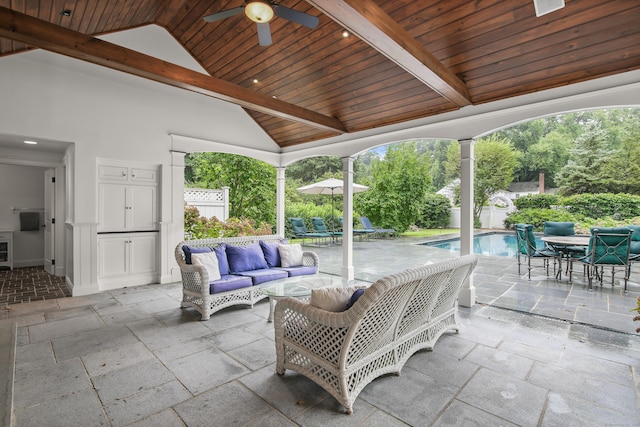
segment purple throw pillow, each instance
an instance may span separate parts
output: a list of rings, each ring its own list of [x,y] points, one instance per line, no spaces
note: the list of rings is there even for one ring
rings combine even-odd
[[[351,308],[364,292],[366,290],[364,289],[357,289],[352,295],[348,303],[347,304],[346,309],[347,309]]]
[[[224,243],[222,243],[215,247],[214,246],[214,251],[218,259],[218,265],[221,276],[229,275],[229,265],[226,251],[227,245]]]
[[[226,250],[229,267],[229,271],[233,274],[238,272],[249,271],[268,268],[263,252],[259,244],[257,243],[247,246],[239,246],[227,245]]]
[[[281,261],[280,254],[278,248],[278,244],[281,243],[277,241],[275,242],[268,242],[260,241],[259,243],[262,249],[266,263],[270,268],[275,267],[281,267]]]

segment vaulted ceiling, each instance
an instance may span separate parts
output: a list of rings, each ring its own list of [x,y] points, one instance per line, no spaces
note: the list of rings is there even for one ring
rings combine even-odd
[[[37,47],[81,59],[241,105],[281,148],[288,147],[344,133],[360,131],[444,113],[462,108],[629,71],[640,69],[640,3],[634,0],[566,0],[566,7],[537,18],[532,0],[388,0],[280,0],[279,5],[319,17],[319,25],[314,30],[276,16],[270,23],[273,43],[269,46],[259,46],[256,25],[243,14],[208,24],[202,17],[244,5],[241,0],[0,0],[0,56],[20,53]],[[209,72],[209,76],[93,38],[100,35],[150,24],[162,26]]]

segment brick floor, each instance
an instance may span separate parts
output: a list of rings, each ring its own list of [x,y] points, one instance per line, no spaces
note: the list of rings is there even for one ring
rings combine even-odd
[[[35,267],[15,268],[12,270],[4,269],[0,271],[0,307],[12,304],[16,304],[71,296],[65,282],[65,278],[51,275],[46,272],[42,266]]]

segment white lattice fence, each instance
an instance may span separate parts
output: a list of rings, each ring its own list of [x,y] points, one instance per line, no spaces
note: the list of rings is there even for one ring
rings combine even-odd
[[[228,219],[229,213],[228,203],[229,193],[229,187],[224,187],[220,189],[184,188],[184,200],[187,205],[196,207],[199,211],[201,216],[209,218],[214,216],[220,220],[225,221]]]

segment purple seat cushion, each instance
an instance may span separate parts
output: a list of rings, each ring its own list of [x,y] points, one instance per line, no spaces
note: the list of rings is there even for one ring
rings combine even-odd
[[[185,262],[188,264],[192,264],[191,254],[196,253],[206,253],[211,252],[214,250],[210,247],[192,247],[187,245],[183,245],[182,248],[183,251],[185,256]]]
[[[280,269],[270,269],[261,269],[250,271],[246,271],[240,272],[237,274],[244,276],[250,277],[253,281],[253,285],[258,285],[265,282],[286,278],[288,277],[288,273]]]
[[[250,277],[241,276],[235,275],[224,275],[219,279],[210,283],[210,294],[213,294],[233,290],[247,287],[251,287],[253,283]]]
[[[286,271],[290,277],[305,275],[312,275],[317,273],[317,266],[297,266],[295,267],[279,267],[278,269]]]
[[[230,274],[236,274],[242,272],[264,269],[268,268],[264,255],[259,243],[255,243],[247,246],[239,246],[227,245],[226,250]]]
[[[227,245],[222,243],[213,249],[218,259],[218,265],[221,276],[229,275],[229,265],[227,257],[226,249]]]
[[[281,261],[280,254],[278,248],[278,244],[287,242],[284,240],[281,242],[268,242],[260,241],[259,243],[261,247],[264,254],[265,259],[269,268],[277,267],[281,267]]]

